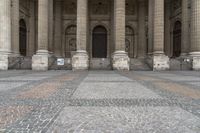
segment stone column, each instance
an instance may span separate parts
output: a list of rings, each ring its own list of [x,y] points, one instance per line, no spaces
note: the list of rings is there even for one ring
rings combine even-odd
[[[153,70],[168,70],[169,68],[169,59],[164,53],[164,0],[154,0],[155,4],[154,2],[154,30],[153,37],[154,47],[153,64]]]
[[[146,41],[145,24],[146,26],[145,18],[146,12],[145,1],[143,0],[139,0],[139,7],[138,18],[138,22],[139,26],[138,31],[139,36],[138,37],[138,57],[142,58],[146,57],[147,50]]]
[[[191,0],[191,42],[190,55],[192,56],[193,60],[193,69],[196,70],[200,70],[200,0]]]
[[[150,55],[151,56],[153,52],[153,17],[154,15],[153,11],[154,7],[153,9],[154,1],[155,0],[149,0],[148,3],[148,55]]]
[[[181,44],[182,44],[181,49],[181,55],[183,56],[187,55],[189,51],[188,52],[189,46],[189,13],[188,4],[188,0],[182,0],[182,34],[181,32],[182,37]]]
[[[9,0],[1,0],[0,3],[0,70],[7,70],[8,68],[8,58],[11,51],[11,1]]]
[[[12,11],[11,15],[12,13],[11,17],[12,15],[11,21],[12,25],[11,28],[11,32],[12,30],[11,35],[12,39],[11,40],[12,48],[12,52],[14,56],[19,56],[20,52],[19,54],[19,0],[12,0],[12,7],[11,11]]]
[[[86,51],[87,42],[88,24],[88,0],[77,0],[77,50],[75,55],[73,55],[72,60],[72,66],[73,70],[87,70],[89,66],[89,60],[88,53]]]
[[[48,51],[49,31],[49,22],[48,24],[49,16],[49,0],[39,0],[38,3],[38,49],[36,55],[33,56],[32,61],[32,69],[35,70],[48,70],[48,59],[49,55]]]
[[[115,51],[113,55],[113,59],[112,61],[113,65],[113,69],[120,70],[129,70],[130,68],[130,60],[127,53],[125,51],[125,15],[125,0],[114,0],[114,35]]]

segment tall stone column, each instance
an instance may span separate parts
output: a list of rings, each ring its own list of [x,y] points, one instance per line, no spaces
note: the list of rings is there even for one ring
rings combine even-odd
[[[169,59],[164,53],[164,0],[154,0],[154,30],[153,37],[154,47],[153,64],[153,70],[165,70],[169,69]]]
[[[190,55],[192,56],[193,60],[193,69],[196,70],[200,70],[200,0],[191,0],[191,42]]]
[[[48,61],[49,55],[48,51],[49,33],[49,22],[48,24],[49,16],[49,0],[38,0],[38,49],[36,55],[33,56],[32,61],[32,69],[35,70],[48,70]]]
[[[153,9],[154,4],[154,0],[149,0],[148,3],[148,55],[152,55],[153,51],[153,20],[154,12],[153,14],[154,7]]]
[[[72,66],[73,70],[87,70],[89,66],[89,60],[88,53],[86,51],[87,42],[88,24],[88,0],[77,0],[77,50],[75,55],[73,55],[72,60]]]
[[[12,11],[11,15],[12,13],[11,17],[12,15],[11,21],[12,25],[11,30],[12,31],[11,34],[12,40],[11,38],[12,42],[11,40],[12,48],[12,52],[14,56],[19,56],[19,0],[13,0],[11,1],[12,3],[12,7],[11,11]]]
[[[138,31],[139,29],[138,34],[139,34],[138,39],[138,57],[142,58],[146,57],[147,50],[146,41],[146,32],[145,27],[146,23],[145,21],[146,17],[145,19],[146,15],[145,17],[146,12],[145,1],[143,0],[139,0],[139,11],[138,18],[139,16],[138,21],[139,26]]]
[[[112,61],[113,65],[113,69],[120,70],[129,70],[130,68],[130,60],[127,53],[125,51],[125,15],[125,0],[114,0],[114,37],[115,47],[115,51],[113,55],[113,59]]]
[[[0,3],[0,70],[7,70],[8,68],[8,58],[11,51],[11,1],[9,0],[1,0]]]
[[[181,55],[183,56],[187,55],[189,51],[188,52],[189,46],[189,17],[188,0],[182,0],[182,34],[181,32],[182,37],[181,44],[182,44],[181,49]]]

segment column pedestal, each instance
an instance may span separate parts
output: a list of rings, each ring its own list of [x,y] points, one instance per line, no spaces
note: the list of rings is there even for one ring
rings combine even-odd
[[[127,53],[123,51],[116,51],[113,55],[112,59],[113,69],[116,70],[128,70],[129,72],[130,68],[130,58],[129,58]]]
[[[170,68],[169,57],[165,55],[162,53],[154,53],[153,58],[153,70],[156,71],[163,71],[171,69]]]
[[[0,51],[0,70],[8,70],[8,65],[9,63],[8,64],[9,60],[8,62],[9,55],[4,53],[1,53]]]
[[[73,71],[80,70],[88,70],[89,66],[89,57],[87,52],[83,50],[78,50],[80,51],[76,51],[75,55],[73,55],[72,60],[72,67]]]
[[[192,58],[192,69],[198,71],[200,71],[200,52],[191,52],[190,54]]]
[[[50,58],[49,54],[47,50],[39,50],[36,55],[35,54],[32,58],[32,70],[40,71],[44,71],[48,70],[49,62],[49,58]]]

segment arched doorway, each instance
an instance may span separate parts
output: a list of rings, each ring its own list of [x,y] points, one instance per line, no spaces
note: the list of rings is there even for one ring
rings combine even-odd
[[[65,57],[70,58],[72,53],[72,52],[76,51],[77,48],[76,43],[76,25],[70,25],[72,26],[68,26],[65,31]]]
[[[134,58],[134,31],[130,26],[126,26],[126,38],[125,43],[126,47],[125,45],[125,50],[128,54],[130,58]]]
[[[102,26],[98,26],[94,28],[92,38],[92,57],[95,58],[107,58],[107,30]]]
[[[19,30],[20,34],[19,41],[20,45],[19,43],[20,46],[19,51],[20,49],[20,53],[22,56],[26,56],[27,54],[26,50],[27,52],[27,30],[25,21],[22,19],[21,19],[19,23],[20,23],[20,30],[19,28],[20,32]]]
[[[180,21],[176,21],[174,26],[173,33],[173,57],[179,57],[181,53],[181,22]]]

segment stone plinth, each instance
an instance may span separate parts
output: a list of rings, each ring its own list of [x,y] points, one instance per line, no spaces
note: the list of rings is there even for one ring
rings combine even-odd
[[[192,58],[192,69],[198,71],[200,71],[200,52],[194,52],[190,53],[190,54]]]
[[[88,55],[86,51],[78,51],[73,55],[72,60],[72,67],[73,71],[80,70],[88,70],[89,66],[89,59]]]
[[[116,70],[128,70],[129,72],[130,68],[130,59],[127,54],[126,52],[122,51],[118,51],[114,53],[113,56],[112,61],[113,69]]]
[[[48,61],[49,63],[49,56],[48,52],[49,51],[41,50],[37,52],[37,54],[32,57],[32,70],[40,71],[44,71],[48,70],[48,65],[49,67],[48,63],[49,65]]]
[[[8,70],[8,55],[6,54],[1,54],[0,52],[0,70]]]
[[[170,68],[170,64],[169,57],[163,54],[154,54],[153,57],[153,70],[156,71],[160,71],[169,70]]]

